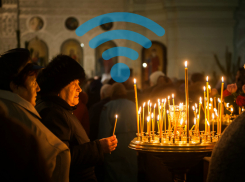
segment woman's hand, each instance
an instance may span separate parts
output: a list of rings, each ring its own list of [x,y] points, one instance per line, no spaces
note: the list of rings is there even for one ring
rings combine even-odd
[[[106,153],[111,153],[109,152],[114,151],[117,146],[118,141],[117,140],[116,136],[115,135],[107,138],[104,138],[99,140],[102,147],[103,152]]]

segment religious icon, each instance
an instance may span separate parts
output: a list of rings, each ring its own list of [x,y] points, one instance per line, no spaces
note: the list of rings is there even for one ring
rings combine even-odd
[[[66,19],[65,24],[66,28],[70,30],[75,30],[77,28],[79,24],[77,19],[73,17],[70,17]]]
[[[39,17],[34,17],[30,19],[29,24],[30,29],[34,31],[37,31],[42,29],[44,24],[42,19]]]
[[[162,43],[154,41],[152,41],[152,44],[151,48],[147,49],[143,48],[142,67],[142,76],[143,76],[142,80],[143,82],[148,81],[151,74],[156,71],[163,71],[163,73],[166,73],[166,48]]]

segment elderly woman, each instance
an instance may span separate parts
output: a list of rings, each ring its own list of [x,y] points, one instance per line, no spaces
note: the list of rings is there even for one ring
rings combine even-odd
[[[83,127],[77,118],[73,114],[73,109],[79,102],[79,94],[82,90],[79,85],[81,81],[86,77],[83,69],[80,64],[68,56],[62,55],[57,55],[39,75],[37,81],[41,87],[41,91],[40,93],[41,97],[38,101],[36,107],[43,119],[43,123],[58,137],[71,149],[71,159],[70,180],[71,182],[76,181],[97,181],[97,180],[94,174],[94,166],[103,161],[104,153],[108,153],[114,150],[117,145],[117,140],[115,136],[113,136],[91,142],[90,141]]]
[[[41,118],[35,108],[37,92],[41,90],[40,89],[36,81],[37,71],[36,66],[33,65],[30,60],[30,52],[26,49],[14,49],[6,52],[0,56],[0,100],[6,105],[9,115],[13,118],[17,119],[19,122],[28,127],[37,138],[40,144],[40,148],[48,168],[49,175],[53,181],[61,182],[62,181],[66,182],[69,181],[70,152],[68,147],[40,122]]]

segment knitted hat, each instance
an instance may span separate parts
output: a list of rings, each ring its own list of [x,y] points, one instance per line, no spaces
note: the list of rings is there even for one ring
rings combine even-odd
[[[85,78],[85,74],[84,70],[79,63],[70,57],[65,55],[59,55],[54,58],[51,61],[47,66],[37,77],[37,81],[41,90],[40,94],[46,93],[44,94],[53,93],[58,93],[66,86],[71,82],[77,79],[82,80]]]
[[[21,48],[16,48],[18,49],[12,49],[7,51],[1,55],[0,56],[0,89],[7,90],[11,91],[10,90],[10,83],[13,79],[13,78],[17,76],[24,67],[26,64],[30,59],[30,54],[29,50]]]

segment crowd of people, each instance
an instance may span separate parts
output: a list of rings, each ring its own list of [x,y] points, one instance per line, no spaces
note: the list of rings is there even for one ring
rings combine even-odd
[[[101,182],[124,181],[158,181],[158,179],[169,181],[173,180],[170,173],[164,166],[158,168],[158,174],[153,176],[149,166],[160,165],[152,156],[145,154],[139,154],[128,148],[128,144],[136,135],[136,118],[133,80],[131,76],[125,83],[116,83],[112,78],[101,82],[101,77],[86,79],[85,71],[78,62],[66,55],[56,55],[46,67],[42,68],[32,63],[30,57],[30,52],[26,49],[18,48],[7,51],[0,56],[0,134],[4,140],[1,141],[1,150],[2,158],[0,167],[1,179],[5,181],[28,181],[79,182],[84,181],[88,182],[97,181]],[[156,102],[160,98],[166,98],[174,93],[176,103],[185,102],[184,80],[171,79],[160,71],[154,71],[149,78],[149,82],[143,82],[142,89],[137,90],[140,105],[149,100]],[[203,95],[203,88],[206,79],[202,73],[194,73],[190,76],[189,85],[190,105],[198,102],[198,98]],[[115,114],[119,116],[114,136]],[[214,88],[211,94],[218,94],[220,88]],[[238,75],[237,84],[240,81]],[[156,174],[157,170],[152,172]]]

